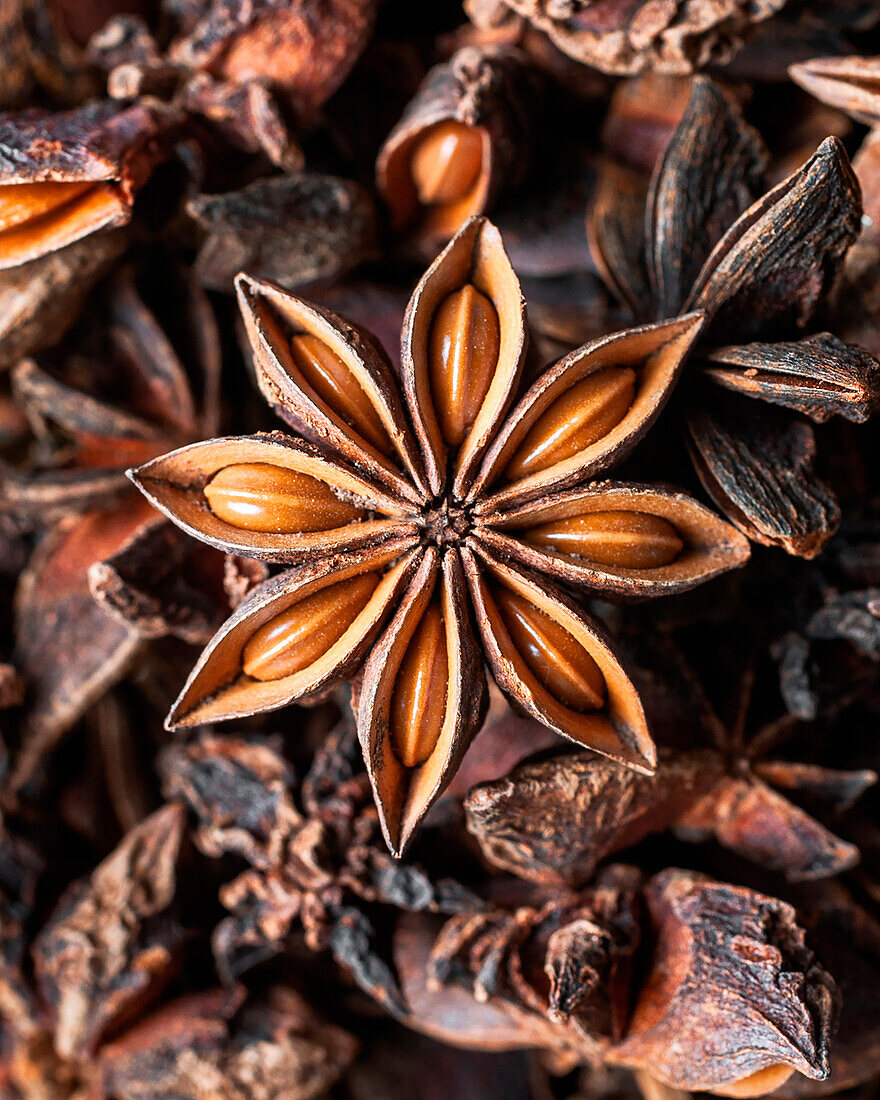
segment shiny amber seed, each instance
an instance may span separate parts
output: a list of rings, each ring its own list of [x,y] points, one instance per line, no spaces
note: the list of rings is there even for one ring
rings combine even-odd
[[[467,284],[441,301],[432,319],[428,347],[428,365],[433,403],[444,439],[449,446],[460,446],[474,421],[490,387],[498,362],[500,343],[500,327],[497,313],[491,301],[471,284]]]
[[[405,767],[415,767],[425,762],[430,756],[439,739],[445,717],[448,689],[448,660],[444,619],[438,603],[432,601],[423,615],[410,641],[396,677],[390,712],[390,739],[395,754]]]
[[[205,487],[204,494],[213,513],[220,519],[239,529],[268,533],[300,533],[330,530],[342,526],[363,515],[361,510],[335,496],[329,486],[307,474],[266,463],[242,463],[228,466],[220,470]]]
[[[386,456],[393,452],[391,441],[376,410],[344,361],[323,341],[311,334],[299,334],[292,337],[290,343],[291,353],[296,369],[309,388],[332,410],[359,433],[364,439]]]
[[[506,473],[509,478],[520,478],[536,473],[567,459],[602,439],[623,420],[635,397],[636,375],[632,368],[606,367],[592,374],[573,386],[553,402],[534,423],[507,466]]]
[[[49,214],[77,198],[95,185],[91,181],[73,182],[54,182],[50,181],[30,184],[12,184],[0,185],[0,231],[11,229]]]
[[[380,580],[379,573],[370,572],[334,584],[300,600],[258,629],[247,642],[242,653],[242,666],[245,674],[261,681],[276,680],[300,671],[313,663],[336,643],[367,604]]]
[[[595,710],[603,706],[606,692],[604,676],[594,659],[573,635],[520,594],[498,584],[492,594],[513,643],[535,677],[555,698],[576,711]]]
[[[432,125],[416,142],[411,153],[410,170],[419,201],[425,205],[448,205],[465,198],[475,186],[482,166],[483,144],[481,132],[454,119]]]
[[[553,550],[561,554],[572,555],[602,565],[632,569],[652,569],[671,564],[683,550],[684,543],[673,525],[663,517],[636,511],[603,511],[582,514],[541,524],[525,532],[523,537],[531,544]]]

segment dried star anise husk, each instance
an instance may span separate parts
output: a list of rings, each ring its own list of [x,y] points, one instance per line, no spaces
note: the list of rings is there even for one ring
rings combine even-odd
[[[198,819],[193,841],[209,857],[232,853],[245,859],[251,867],[222,888],[221,900],[231,913],[217,928],[212,941],[219,972],[229,983],[282,950],[299,928],[311,950],[328,950],[370,994],[395,1015],[405,1012],[395,977],[375,945],[367,907],[376,903],[413,911],[460,913],[482,908],[479,899],[453,881],[432,880],[418,865],[397,862],[385,851],[367,777],[354,766],[358,751],[353,729],[345,723],[328,736],[303,783],[297,787],[291,767],[274,744],[205,735],[192,745],[167,750],[162,761],[167,796],[183,801]]]
[[[438,928],[436,919],[420,914],[400,916],[395,936],[395,958],[409,1006],[409,1025],[459,1045],[495,1049],[541,1046],[572,1063],[600,1061],[644,1070],[673,1088],[708,1090],[726,1096],[757,1097],[791,1079],[806,1084],[829,1077],[829,1046],[840,1006],[839,992],[808,946],[791,906],[780,900],[687,871],[669,869],[642,883],[636,869],[612,865],[586,890],[490,908],[484,913],[454,917]],[[645,974],[633,966],[633,953],[642,942],[647,948]],[[719,1037],[718,1013],[731,1025]]]
[[[479,218],[468,222],[419,282],[408,307],[402,335],[402,392],[374,340],[339,317],[247,276],[239,279],[239,296],[261,390],[296,432],[214,440],[170,453],[131,472],[140,489],[185,531],[225,551],[294,565],[253,591],[204,651],[168,718],[174,728],[272,710],[289,702],[321,699],[343,677],[355,678],[358,731],[389,847],[399,853],[451,777],[483,719],[486,703],[485,660],[499,686],[516,704],[556,732],[637,769],[651,771],[655,755],[637,693],[606,635],[562,586],[625,597],[679,592],[745,561],[748,545],[734,530],[682,493],[650,486],[587,481],[627,455],[658,415],[702,322],[698,313],[591,341],[552,366],[517,399],[526,341],[524,302],[496,229]]]
[[[594,255],[609,285],[636,318],[674,315],[678,310],[702,309],[707,315],[687,396],[687,422],[694,465],[714,503],[751,539],[809,557],[816,555],[839,524],[840,510],[832,491],[813,474],[816,440],[806,417],[820,423],[835,415],[862,423],[877,407],[880,368],[872,355],[825,332],[803,336],[860,229],[860,189],[840,141],[829,137],[799,170],[762,196],[767,153],[760,138],[717,86],[703,76],[694,81],[689,103],[650,179],[610,162],[598,187],[589,225]],[[756,398],[777,408],[761,408]]]
[[[614,0],[552,0],[467,0],[465,7],[477,25],[496,25],[512,12],[525,19],[549,38],[561,51],[576,60],[609,73],[627,74],[649,69],[673,73],[689,73],[710,63],[721,64],[729,60],[756,26],[782,9],[787,0],[759,0],[755,4],[737,0],[669,0],[663,4],[644,0],[625,2]]]
[[[115,99],[128,100],[158,95],[189,115],[200,117],[222,134],[226,141],[250,153],[262,153],[284,170],[301,170],[304,158],[295,133],[312,125],[322,105],[343,82],[369,39],[377,7],[376,0],[254,0],[244,5],[234,0],[169,0],[162,6],[176,24],[176,33],[167,45],[159,43],[141,18],[122,15],[112,20],[91,40],[89,53],[94,63],[108,72],[108,93]]]
[[[654,1077],[675,1087],[738,1097],[760,1096],[773,1090],[797,1073],[818,1081],[829,1076],[829,1045],[836,1026],[840,997],[837,987],[807,946],[792,906],[749,890],[715,882],[689,872],[669,870],[651,879],[644,890],[655,938],[648,980],[639,992],[626,1037],[609,1055],[609,1061],[649,1070]]]

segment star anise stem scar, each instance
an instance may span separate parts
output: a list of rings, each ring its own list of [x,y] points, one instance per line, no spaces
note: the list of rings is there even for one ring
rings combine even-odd
[[[429,807],[446,786],[482,721],[488,701],[484,665],[514,703],[559,734],[650,774],[656,757],[639,696],[606,634],[577,601],[584,593],[645,597],[681,591],[746,561],[749,544],[732,527],[683,493],[646,485],[589,481],[628,454],[659,414],[703,321],[700,312],[602,337],[573,351],[518,394],[527,336],[524,299],[496,228],[478,217],[465,225],[420,280],[409,304],[402,331],[401,385],[374,339],[338,316],[246,275],[238,276],[238,293],[261,391],[294,432],[212,440],[174,451],[129,473],[144,493],[185,531],[223,550],[293,566],[255,589],[206,647],[168,718],[169,727],[191,726],[321,699],[344,677],[353,680],[358,731],[388,846],[399,855]]]

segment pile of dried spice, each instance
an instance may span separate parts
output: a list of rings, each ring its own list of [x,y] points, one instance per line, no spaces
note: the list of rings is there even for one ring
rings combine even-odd
[[[868,0],[62,0],[5,0],[0,18],[0,1100],[688,1100],[688,1096],[876,1099],[880,1094],[880,468],[880,122],[880,5]]]

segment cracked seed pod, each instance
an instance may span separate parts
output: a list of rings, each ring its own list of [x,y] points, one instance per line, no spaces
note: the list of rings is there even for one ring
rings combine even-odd
[[[55,114],[35,109],[0,116],[0,269],[15,267],[56,251],[98,231],[122,225],[130,220],[135,195],[147,178],[159,154],[158,138],[173,122],[173,112],[140,103],[124,108],[112,102],[102,102]]]
[[[541,31],[564,53],[582,63],[610,73],[627,74],[653,69],[663,72],[686,74],[710,64],[721,65],[730,60],[747,39],[754,26],[771,17],[783,7],[787,0],[719,0],[674,0],[661,4],[638,0],[626,3],[582,2],[550,0],[504,0],[505,4]]]
[[[707,315],[695,357],[700,365],[687,389],[686,417],[696,472],[718,508],[751,539],[805,557],[814,556],[834,533],[841,516],[833,494],[814,474],[815,436],[801,414],[820,422],[835,415],[861,422],[878,406],[880,367],[866,350],[825,333],[803,336],[859,233],[862,209],[859,185],[840,140],[829,136],[799,170],[765,193],[764,173],[769,157],[761,139],[717,85],[703,76],[693,81],[689,103],[649,180],[645,174],[612,162],[602,174],[588,222],[588,235],[596,263],[608,286],[634,318],[667,317],[684,310],[702,309]],[[756,401],[741,402],[729,390],[781,407],[768,410]]]
[[[352,678],[359,736],[388,845],[400,854],[424,814],[447,785],[487,708],[484,663],[508,697],[555,732],[642,771],[652,771],[655,753],[637,693],[606,634],[554,580],[619,596],[650,595],[687,588],[746,560],[746,540],[682,494],[640,486],[583,484],[629,452],[659,414],[702,322],[699,313],[594,340],[552,367],[517,399],[526,335],[523,297],[495,227],[473,218],[450,243],[415,288],[403,325],[401,386],[373,338],[329,311],[303,303],[279,288],[242,275],[238,294],[261,390],[300,437],[274,434],[214,440],[180,449],[131,471],[131,477],[152,502],[191,535],[230,552],[295,566],[254,589],[205,649],[168,718],[170,727],[190,726],[322,698],[344,677]]]
[[[655,937],[648,979],[639,992],[626,1037],[607,1055],[610,1062],[644,1069],[671,1087],[738,1097],[763,1096],[796,1074],[822,1081],[829,1074],[829,1049],[841,998],[832,979],[815,960],[790,905],[748,889],[714,882],[703,876],[673,868],[654,877],[644,889]]]
[[[399,232],[407,231],[423,254],[430,255],[458,231],[469,217],[487,212],[500,189],[518,183],[528,166],[524,154],[538,98],[538,75],[525,55],[515,48],[499,46],[478,47],[468,46],[457,51],[449,60],[432,69],[381,149],[376,168],[378,189],[390,208],[393,227]]]

